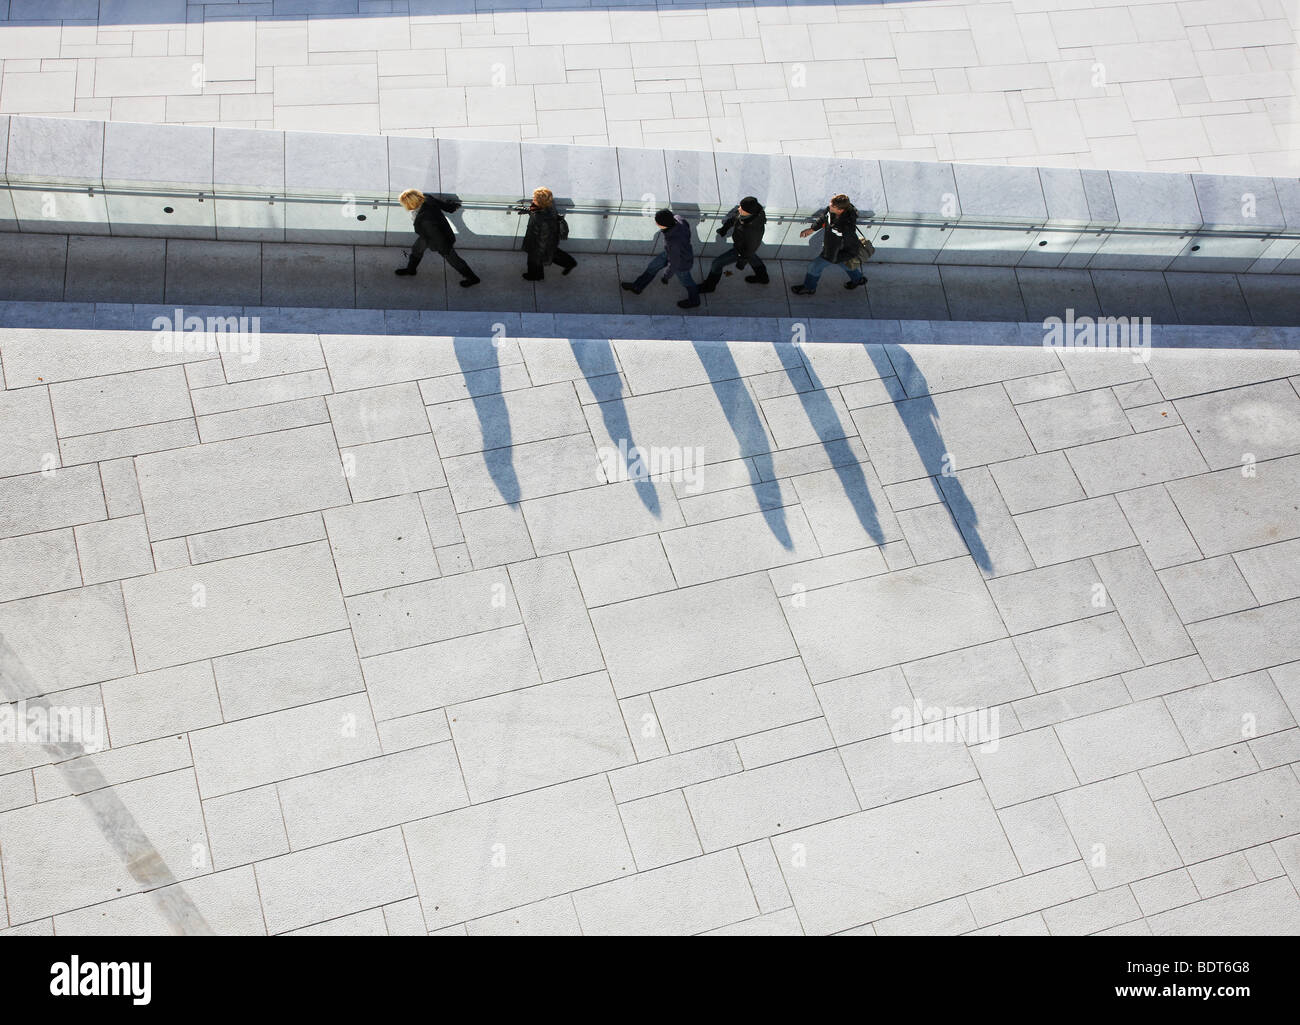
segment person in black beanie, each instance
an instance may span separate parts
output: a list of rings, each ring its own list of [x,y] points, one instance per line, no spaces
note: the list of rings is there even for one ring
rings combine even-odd
[[[764,209],[754,196],[745,196],[727,215],[717,233],[720,239],[731,234],[732,246],[714,259],[708,275],[698,288],[701,293],[712,293],[720,281],[725,267],[733,263],[741,269],[747,264],[752,265],[754,273],[745,277],[746,282],[757,284],[767,284],[769,280],[765,264],[756,253],[763,240],[766,220]]]
[[[395,271],[398,276],[414,276],[425,250],[431,248],[442,256],[446,262],[462,275],[461,287],[476,285],[481,280],[455,250],[455,234],[445,215],[456,211],[460,206],[459,202],[441,199],[414,189],[406,189],[399,197],[402,206],[413,214],[413,226],[418,236],[411,248],[406,266]]]
[[[699,290],[691,274],[694,258],[690,225],[684,218],[668,209],[662,209],[655,214],[655,222],[664,236],[665,250],[652,258],[640,276],[632,282],[621,282],[621,288],[639,295],[661,269],[667,268],[665,283],[669,274],[675,275],[687,290],[687,298],[677,303],[680,308],[694,308],[700,305]]]

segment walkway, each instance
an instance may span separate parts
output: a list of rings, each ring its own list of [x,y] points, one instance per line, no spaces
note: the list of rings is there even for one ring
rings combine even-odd
[[[337,245],[224,242],[13,233],[0,251],[0,299],[81,302],[208,304],[214,305],[385,309],[432,309],[590,314],[681,314],[675,303],[685,295],[679,285],[654,283],[639,297],[621,291],[619,281],[633,279],[645,265],[645,257],[578,253],[580,267],[567,277],[552,270],[542,284],[524,283],[522,253],[465,250],[465,255],[485,280],[481,286],[464,290],[436,255],[427,257],[415,279],[397,277],[391,272],[404,261],[399,248]],[[733,270],[698,310],[699,316],[1037,322],[1075,310],[1074,316],[1150,317],[1153,324],[1295,325],[1300,322],[1300,275],[988,267],[956,265],[877,263],[870,266],[868,291],[845,292],[843,272],[829,269],[815,298],[793,297],[788,286],[802,280],[806,262],[772,261],[770,286],[749,285]],[[706,260],[720,248],[717,242],[705,250]]]

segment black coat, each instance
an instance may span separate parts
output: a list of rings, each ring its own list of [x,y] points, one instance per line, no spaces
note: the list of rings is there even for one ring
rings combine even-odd
[[[813,229],[825,229],[823,235],[822,257],[831,262],[838,263],[843,262],[859,255],[860,246],[858,238],[856,208],[850,206],[838,216],[831,213],[828,207],[820,212]]]
[[[724,237],[730,232],[733,246],[741,259],[750,259],[762,243],[765,229],[765,210],[760,206],[758,210],[746,217],[741,217],[738,205],[730,211],[719,230],[719,234]]]
[[[675,224],[663,232],[665,239],[665,248],[668,259],[668,270],[674,273],[689,271],[693,265],[694,260],[691,229],[687,221],[680,215],[674,215]]]
[[[523,238],[521,248],[532,257],[539,260],[544,265],[551,264],[560,240],[560,227],[558,213],[553,205],[541,208],[530,206],[527,225]]]
[[[453,248],[456,238],[455,234],[444,213],[454,213],[460,206],[460,202],[452,200],[445,200],[427,193],[424,201],[417,211],[413,223],[416,233],[423,238],[429,247],[443,256]]]

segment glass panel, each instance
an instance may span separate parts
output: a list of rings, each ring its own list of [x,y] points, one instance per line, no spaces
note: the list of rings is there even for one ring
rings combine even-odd
[[[282,198],[273,201],[267,196],[232,197],[216,199],[213,203],[216,219],[217,237],[221,239],[252,241],[285,241],[285,216],[286,206]]]
[[[1235,272],[1248,270],[1255,261],[1266,254],[1271,244],[1268,239],[1194,237],[1187,240],[1186,248],[1171,264],[1170,269],[1181,271]]]
[[[215,205],[211,198],[201,201],[192,193],[180,196],[124,194],[107,191],[106,198],[109,225],[113,234],[156,237],[195,238],[215,239]]]
[[[96,189],[92,195],[86,190],[52,185],[44,188],[31,186],[12,187],[5,192],[11,199],[21,231],[90,234],[109,234],[107,207],[102,190]]]
[[[383,244],[388,212],[383,202],[375,200],[352,199],[341,201],[337,198],[303,201],[291,198],[285,204],[285,224],[286,240],[290,242]]]
[[[1008,228],[968,229],[958,225],[941,232],[945,240],[936,262],[945,264],[1006,265],[1016,263],[1034,241],[1037,231],[1020,228]]]
[[[30,179],[0,187],[0,230],[82,234],[106,234],[399,246],[411,244],[411,220],[392,194],[371,193],[351,199],[299,190],[273,194],[241,189],[90,187]],[[866,221],[859,228],[878,246],[880,262],[1112,267],[1246,270],[1257,261],[1286,260],[1291,268],[1300,231],[1158,227],[1085,229],[1009,223],[971,217],[946,221],[894,212]],[[663,194],[634,195],[620,199],[568,198],[556,192],[572,233],[564,245],[574,252],[644,255],[663,246],[653,217]],[[527,220],[518,213],[527,204],[524,194],[461,195],[462,208],[448,217],[465,249],[517,250]],[[769,209],[763,254],[766,258],[811,259],[820,250],[820,235],[801,240],[798,233],[811,222],[810,215]],[[681,202],[672,207],[692,223],[697,254],[706,258],[721,250],[715,231],[734,201],[730,195],[721,203]],[[642,168],[644,182],[632,184],[632,191],[654,176],[652,163]],[[508,170],[499,183],[515,181],[515,173]]]

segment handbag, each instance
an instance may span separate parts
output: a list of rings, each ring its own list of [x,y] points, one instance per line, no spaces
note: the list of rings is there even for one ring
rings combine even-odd
[[[861,270],[863,264],[874,256],[876,249],[872,242],[857,231],[857,239],[860,247],[857,253],[841,262],[843,266],[851,270]]]
[[[566,217],[562,214],[557,214],[558,226],[558,235],[560,242],[569,239],[569,226]]]

